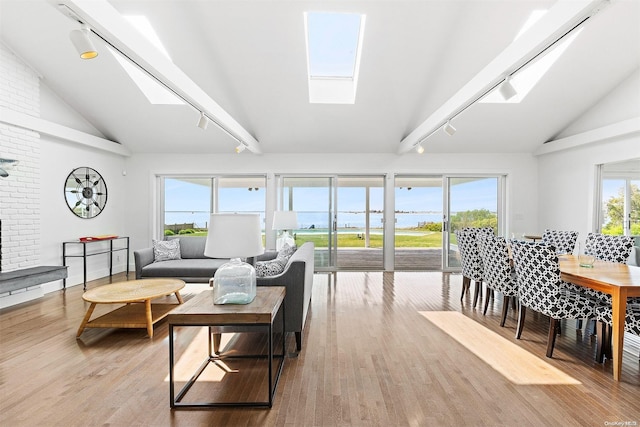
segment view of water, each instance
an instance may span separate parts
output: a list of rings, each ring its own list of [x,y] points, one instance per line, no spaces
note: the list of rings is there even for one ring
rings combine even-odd
[[[203,212],[167,212],[165,215],[165,224],[173,224],[194,223],[196,228],[206,228],[209,220],[209,213]],[[408,228],[417,227],[420,222],[442,222],[442,213],[395,213],[396,224],[396,228]],[[298,229],[307,229],[312,228],[321,229],[325,229],[329,227],[329,220],[327,212],[298,212]],[[361,229],[365,227],[365,213],[342,212],[338,212],[338,228],[342,229],[346,228]],[[382,228],[382,213],[370,213],[370,228]],[[264,221],[264,215],[261,216]]]

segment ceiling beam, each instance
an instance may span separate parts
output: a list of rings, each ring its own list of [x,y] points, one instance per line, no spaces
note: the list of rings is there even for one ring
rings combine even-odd
[[[612,0],[559,0],[537,23],[508,46],[501,53],[440,107],[400,142],[397,152],[403,154],[408,152],[419,144],[441,129],[446,122],[461,113],[499,85],[506,77],[511,75],[534,59],[557,41],[610,3]]]
[[[74,20],[87,24],[95,34],[119,52],[137,66],[198,111],[198,117],[201,111],[221,129],[236,141],[242,144],[250,151],[260,155],[262,151],[258,141],[214,100],[177,66],[157,50],[147,39],[128,23],[124,17],[108,2],[104,0],[48,0],[62,13]],[[194,127],[197,122],[197,116],[194,116]]]

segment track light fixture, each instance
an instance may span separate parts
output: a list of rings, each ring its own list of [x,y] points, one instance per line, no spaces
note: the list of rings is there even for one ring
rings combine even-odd
[[[245,148],[246,148],[244,144],[239,144],[235,149],[236,153],[238,153],[238,154],[245,150]]]
[[[457,130],[454,126],[451,125],[450,120],[448,120],[443,127],[444,132],[451,136],[455,134]]]
[[[75,47],[79,54],[81,59],[92,59],[98,56],[98,53],[95,48],[89,36],[91,32],[89,28],[86,24],[82,24],[80,30],[72,30],[70,33],[70,38]]]
[[[197,126],[203,130],[206,130],[208,126],[209,122],[209,120],[204,113],[205,112],[201,112],[201,113]]]
[[[517,92],[511,83],[511,76],[507,76],[504,81],[501,85],[499,89],[499,91],[502,97],[506,100],[508,100],[517,95]]]
[[[419,143],[416,148],[416,152],[419,154],[423,154],[424,152],[424,148],[421,143]]]

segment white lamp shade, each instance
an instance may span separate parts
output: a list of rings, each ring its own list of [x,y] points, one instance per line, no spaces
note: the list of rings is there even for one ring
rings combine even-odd
[[[262,236],[260,222],[260,216],[257,214],[211,214],[207,238],[204,253],[205,256],[215,258],[239,258],[252,257],[264,253],[264,249],[262,243]]]
[[[290,230],[297,229],[298,225],[297,216],[297,212],[293,211],[275,211],[274,213],[272,229],[275,230]]]

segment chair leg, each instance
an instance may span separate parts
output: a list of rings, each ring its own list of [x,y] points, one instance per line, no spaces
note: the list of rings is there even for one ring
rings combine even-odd
[[[467,290],[469,289],[470,285],[470,279],[466,277],[463,276],[462,289],[462,291],[460,299],[462,301]]]
[[[576,329],[581,329],[582,327],[582,319],[577,319],[576,322]]]
[[[299,352],[301,351],[302,343],[302,332],[295,332],[296,346],[297,351]]]
[[[550,318],[549,330],[548,335],[548,342],[546,356],[551,359],[553,352],[556,338],[559,328],[559,320],[554,318]]]
[[[516,333],[516,339],[520,339],[524,327],[524,323],[526,314],[526,308],[524,305],[520,304],[519,306],[518,321]]]
[[[482,281],[475,281],[475,288],[474,295],[473,308],[476,308],[478,298],[482,296]]]
[[[487,290],[485,298],[483,313],[485,316],[488,308],[490,297],[493,291],[488,288],[487,289]]]
[[[509,302],[511,298],[511,297],[505,295],[503,299],[503,304],[501,321],[500,326],[503,327],[505,323],[508,311],[509,306]]]
[[[597,363],[603,363],[604,359],[605,346],[606,336],[605,324],[599,320],[596,325],[597,347],[595,359]]]

